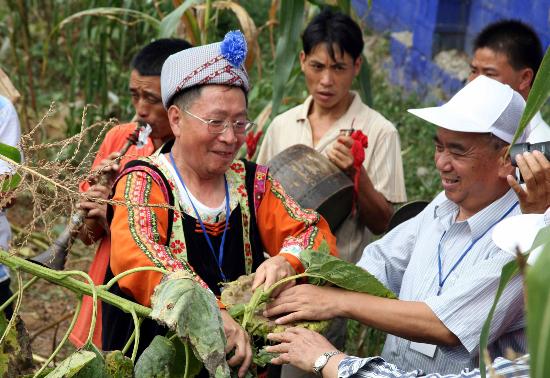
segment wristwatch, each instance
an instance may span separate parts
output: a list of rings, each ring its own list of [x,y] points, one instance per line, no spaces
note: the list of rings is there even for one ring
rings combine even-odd
[[[338,354],[343,353],[341,352],[336,350],[336,351],[327,352],[323,353],[320,357],[318,357],[313,366],[313,372],[317,375],[321,376],[321,372],[322,370],[326,365],[331,357]]]

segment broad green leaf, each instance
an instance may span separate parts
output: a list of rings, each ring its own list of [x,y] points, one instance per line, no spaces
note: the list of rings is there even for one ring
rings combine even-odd
[[[363,269],[353,264],[349,263],[331,255],[323,254],[310,250],[306,250],[301,253],[300,258],[306,268],[305,273],[311,275],[310,282],[318,285],[323,283],[323,281],[327,281],[336,286],[349,290],[359,292],[368,293],[376,296],[388,298],[396,298],[395,294],[388,289],[375,277]]]
[[[190,274],[184,271],[179,271],[168,276],[166,280],[160,283],[155,290],[152,300],[152,308],[151,317],[160,323],[164,324],[174,331],[182,340],[190,343],[195,354],[202,362],[211,375],[220,375],[225,376],[229,375],[229,369],[225,357],[225,349],[226,341],[220,312],[215,297],[212,292],[200,286]]]
[[[506,286],[510,280],[518,274],[519,270],[517,261],[513,260],[503,266],[499,284],[492,307],[491,308],[482,329],[480,339],[480,356],[483,356],[484,352],[487,348],[489,335],[490,325],[498,302]],[[486,378],[486,367],[484,358],[480,358],[479,366],[481,375],[482,378]]]
[[[529,93],[525,109],[522,115],[519,126],[512,140],[511,144],[514,144],[525,129],[533,117],[541,108],[550,96],[550,46],[546,52],[533,83],[532,87]]]
[[[107,373],[105,364],[105,360],[101,352],[92,344],[87,344],[80,350],[94,353],[95,357],[73,376],[76,378],[109,378]]]
[[[550,270],[550,244],[546,244],[535,263],[527,272],[526,276],[527,292],[527,325],[528,347],[530,354],[530,376],[534,378],[547,378],[550,371]]]
[[[187,343],[183,343],[179,338],[175,338],[171,340],[171,341],[174,346],[176,351],[175,362],[171,369],[171,376],[174,378],[182,377],[189,378],[197,376],[203,368],[203,364],[199,361]],[[186,368],[187,370],[187,374],[185,374]]]
[[[175,363],[176,353],[176,349],[170,340],[162,336],[156,336],[147,348],[143,352],[136,363],[135,368],[135,378],[167,378],[171,377],[171,366]]]
[[[330,248],[328,242],[324,239],[323,239],[319,246],[317,251],[318,253],[322,253],[328,255],[330,254]]]
[[[106,354],[105,359],[105,363],[106,371],[107,375],[111,378],[124,378],[133,377],[134,366],[131,359],[123,355],[121,351],[116,350],[110,352]]]
[[[173,36],[180,22],[181,18],[186,11],[190,8],[196,4],[200,3],[200,0],[185,0],[181,5],[164,17],[160,23],[158,38],[167,38]]]
[[[45,377],[50,378],[65,378],[75,377],[84,367],[92,362],[96,358],[96,354],[94,352],[83,350],[79,350],[68,357],[63,361],[52,371]]]
[[[0,155],[4,156],[18,163],[21,163],[21,154],[19,150],[14,147],[0,142]],[[21,180],[21,176],[17,173],[5,178],[2,183],[1,191],[7,191],[15,189],[19,184]]]
[[[297,46],[302,29],[304,14],[304,0],[281,0],[279,22],[279,28],[280,32],[276,47],[273,78],[272,113],[274,115],[278,114],[278,108],[283,97],[285,88],[296,59],[297,53]]]
[[[21,163],[21,154],[19,150],[15,147],[5,144],[0,142],[0,155],[2,155],[18,163]]]

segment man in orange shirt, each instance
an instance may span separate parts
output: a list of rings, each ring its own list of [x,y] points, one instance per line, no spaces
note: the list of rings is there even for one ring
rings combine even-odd
[[[116,126],[107,133],[96,155],[91,168],[95,171],[100,170],[112,178],[111,183],[105,186],[96,183],[82,182],[79,189],[90,197],[107,199],[110,193],[112,182],[120,169],[129,161],[141,156],[148,156],[173,137],[166,111],[163,106],[161,97],[160,76],[163,63],[169,56],[192,46],[187,41],[179,39],[159,39],[147,45],[135,55],[132,61],[129,88],[132,98],[132,103],[136,111],[136,117],[151,126],[150,134],[146,138],[142,147],[131,146],[123,157],[118,153],[124,145],[137,126],[134,122]],[[79,237],[85,244],[91,244],[99,240],[100,242],[89,272],[95,284],[102,284],[104,279],[108,264],[111,244],[110,235],[105,232],[108,228],[106,220],[106,206],[100,203],[83,199],[77,206],[88,211],[86,222],[82,228]],[[75,346],[80,347],[85,343],[88,335],[92,313],[92,299],[87,296],[83,300],[82,309],[70,339]],[[101,347],[101,322],[97,322],[94,334],[93,341],[96,346]],[[98,303],[98,318],[101,319],[101,303]]]

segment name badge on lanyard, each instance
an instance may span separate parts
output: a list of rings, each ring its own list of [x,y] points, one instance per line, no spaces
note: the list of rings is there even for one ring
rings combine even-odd
[[[411,340],[409,348],[413,350],[418,352],[430,358],[434,357],[437,346],[433,344],[424,343],[412,342]]]

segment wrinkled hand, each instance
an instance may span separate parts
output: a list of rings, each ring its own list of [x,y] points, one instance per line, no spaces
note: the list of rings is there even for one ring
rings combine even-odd
[[[353,167],[354,159],[352,153],[351,148],[354,142],[353,138],[350,136],[344,136],[340,135],[337,139],[330,150],[327,152],[327,156],[331,162],[348,175],[353,175],[354,171],[354,165]]]
[[[119,170],[120,166],[118,162],[120,157],[121,156],[119,152],[113,152],[97,166],[89,180],[92,185],[102,181],[98,178],[102,176],[104,177],[102,184],[110,188],[113,184]]]
[[[227,340],[226,351],[225,349],[226,354],[234,351],[233,356],[228,361],[228,365],[232,367],[239,366],[238,375],[240,377],[244,377],[250,366],[252,361],[252,350],[249,336],[239,324],[231,317],[227,311],[222,309],[221,312],[225,335]]]
[[[334,300],[342,290],[330,287],[323,287],[307,284],[301,284],[284,290],[279,295],[266,305],[264,316],[269,317],[282,316],[274,321],[277,324],[285,324],[302,320],[324,320],[331,319],[339,315]]]
[[[324,337],[318,333],[304,328],[292,327],[281,333],[271,333],[267,336],[269,340],[279,342],[279,344],[265,347],[268,352],[279,353],[279,356],[271,360],[271,363],[278,365],[288,363],[302,370],[309,372],[313,372],[313,366],[317,358],[326,352],[336,350],[336,348]]]
[[[84,196],[82,196],[80,201],[77,205],[78,208],[86,211],[87,213],[86,217],[94,219],[101,223],[106,222],[106,210],[107,206],[106,203],[99,201],[94,201],[94,199],[101,199],[105,200],[108,199],[110,192],[110,188],[99,184],[96,184],[91,186]]]
[[[252,291],[263,284],[265,288],[269,288],[273,284],[282,279],[296,274],[294,269],[284,256],[278,255],[268,259],[261,264],[256,271],[254,281],[252,285]],[[275,297],[284,289],[294,285],[296,281],[289,281],[289,282],[276,288],[270,296]]]
[[[523,213],[544,213],[550,205],[550,163],[540,151],[535,151],[531,153],[527,152],[516,156],[518,167],[527,187],[523,188],[510,174],[507,178],[509,184],[515,192],[518,197],[520,203],[521,209]]]

